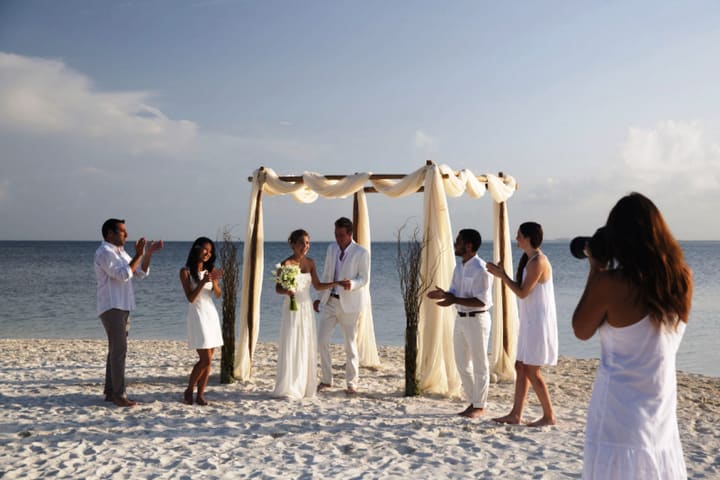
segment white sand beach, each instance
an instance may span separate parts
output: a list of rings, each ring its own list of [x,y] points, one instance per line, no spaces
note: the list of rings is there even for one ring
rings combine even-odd
[[[219,352],[215,355],[212,377],[206,395],[210,406],[185,405],[179,400],[196,356],[183,342],[130,340],[127,369],[129,397],[142,403],[133,408],[119,408],[102,400],[106,341],[92,340],[1,340],[0,395],[0,478],[282,478],[580,478],[585,417],[597,361],[561,358],[559,366],[545,370],[559,422],[555,427],[502,426],[489,420],[510,410],[514,385],[492,383],[487,417],[470,420],[454,415],[465,407],[465,401],[431,396],[404,398],[403,350],[398,347],[379,347],[383,367],[377,371],[361,369],[361,394],[349,399],[340,387],[319,394],[315,399],[302,402],[272,399],[269,395],[274,383],[276,348],[274,344],[258,344],[254,382],[219,385]],[[720,378],[679,373],[679,423],[689,478],[720,478]],[[342,384],[343,356],[339,346],[334,351],[336,379]],[[531,390],[526,419],[534,419],[541,411]]]

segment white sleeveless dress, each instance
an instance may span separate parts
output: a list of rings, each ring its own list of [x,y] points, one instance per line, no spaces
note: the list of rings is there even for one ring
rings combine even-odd
[[[219,316],[213,300],[212,282],[207,282],[193,303],[189,303],[187,319],[188,345],[190,349],[208,349],[218,347],[223,345],[222,331]],[[201,281],[208,272],[203,271],[198,274]],[[197,284],[191,276],[189,280],[194,289]]]
[[[303,273],[297,276],[297,287],[295,295],[298,311],[290,311],[289,307],[290,297],[285,294],[282,309],[282,315],[278,353],[276,382],[272,396],[277,397],[296,399],[309,398],[315,395],[317,383],[317,339],[314,314],[310,292],[311,282],[311,273]]]
[[[518,342],[516,359],[527,365],[539,366],[548,365],[556,365],[558,357],[558,336],[556,307],[551,266],[550,277],[545,283],[538,282],[528,296],[523,299],[518,299],[519,321]],[[523,279],[526,273],[525,268],[522,273]]]
[[[605,322],[600,326],[601,356],[588,411],[585,439],[583,479],[685,479],[687,476],[676,416],[676,354],[685,329],[685,322],[680,322],[677,331],[667,327],[659,327],[647,317],[637,323],[623,328],[615,328]]]

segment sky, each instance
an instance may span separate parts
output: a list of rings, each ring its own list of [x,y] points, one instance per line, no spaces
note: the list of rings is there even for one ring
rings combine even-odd
[[[543,1],[531,2],[387,0],[346,1],[212,0],[0,0],[0,240],[100,240],[100,226],[107,217],[126,218],[130,238],[190,240],[202,235],[217,237],[224,228],[241,240],[245,236],[251,187],[248,178],[261,165],[280,174],[412,173],[429,161],[480,174],[503,172],[514,177],[520,187],[507,204],[512,232],[524,220],[542,223],[546,240],[592,234],[621,196],[634,190],[646,194],[658,205],[675,235],[682,240],[720,240],[720,20],[720,3],[713,1]],[[264,197],[265,240],[283,240],[295,228],[306,228],[314,240],[331,240],[334,219],[352,214],[352,199],[320,199],[312,204],[298,204],[288,196]],[[373,240],[394,240],[401,225],[422,220],[422,195],[393,199],[379,194],[368,197]],[[466,195],[449,201],[453,229],[476,228],[485,236],[491,235],[492,207],[489,195],[476,200]]]

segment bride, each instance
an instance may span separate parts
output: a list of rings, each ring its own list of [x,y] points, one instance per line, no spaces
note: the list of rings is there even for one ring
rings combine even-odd
[[[290,234],[288,241],[293,253],[281,263],[281,267],[294,265],[299,267],[300,273],[296,278],[296,287],[292,289],[283,288],[280,284],[276,284],[276,292],[285,296],[282,312],[282,317],[278,350],[277,373],[275,387],[272,395],[276,397],[298,399],[313,397],[316,391],[317,343],[314,314],[310,292],[310,284],[317,290],[331,289],[337,282],[323,283],[319,281],[314,260],[306,255],[310,246],[309,235],[305,230],[297,229]],[[291,302],[294,298],[297,307],[293,304],[291,310]]]

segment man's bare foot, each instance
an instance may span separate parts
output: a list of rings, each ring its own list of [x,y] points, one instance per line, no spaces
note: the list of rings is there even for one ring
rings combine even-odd
[[[319,392],[326,389],[331,388],[331,384],[325,383],[319,383],[317,387],[317,392]]]
[[[491,419],[495,422],[503,424],[510,424],[517,425],[521,423],[521,417],[511,413],[505,416]]]
[[[476,418],[481,416],[485,413],[483,408],[478,408],[472,407],[467,410],[467,411],[460,414],[462,416],[468,418]]]
[[[113,400],[113,402],[116,406],[125,407],[132,407],[134,406],[138,403],[134,401],[124,397],[120,397]]]
[[[354,396],[358,394],[357,388],[350,386],[345,390],[346,395],[349,396]]]
[[[554,417],[546,418],[548,417],[542,417],[540,418],[527,424],[530,427],[538,427],[555,425],[556,423],[556,418]]]
[[[184,391],[183,398],[183,403],[187,404],[188,405],[192,405],[193,403],[193,391],[190,389],[188,389]]]

